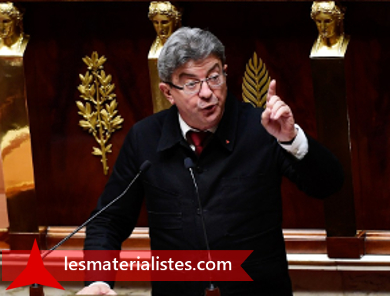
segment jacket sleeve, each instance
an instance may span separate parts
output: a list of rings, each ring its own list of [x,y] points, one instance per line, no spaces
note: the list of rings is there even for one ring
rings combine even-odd
[[[287,152],[283,151],[282,154],[284,154],[282,164],[282,173],[298,186],[298,188],[310,196],[317,198],[324,198],[340,190],[344,181],[344,175],[342,167],[338,160],[330,151],[308,135],[306,135],[308,140],[309,148],[308,152],[302,160],[297,160]]]
[[[138,178],[123,196],[103,212],[87,225],[86,233],[86,237],[84,245],[84,250],[120,250],[123,241],[128,238],[135,226],[138,218],[144,195],[143,191],[141,178]],[[96,213],[113,200],[124,192],[139,171],[139,167],[142,160],[138,162],[136,147],[137,139],[134,132],[130,131],[126,137],[121,149],[110,177],[103,192],[99,198],[96,207],[91,215]],[[101,280],[101,279],[86,280],[87,285],[92,281]],[[112,287],[114,282],[107,282]]]
[[[110,206],[108,209],[103,212],[87,226],[86,237],[84,248],[86,250],[119,250],[123,241],[130,235],[136,224],[144,196],[140,177],[132,186],[123,197]],[[113,171],[109,179],[101,196],[100,196],[96,207],[92,214],[97,212],[126,190],[126,189],[138,172],[141,161],[137,161],[136,144],[137,140],[131,130],[125,140],[115,164]]]

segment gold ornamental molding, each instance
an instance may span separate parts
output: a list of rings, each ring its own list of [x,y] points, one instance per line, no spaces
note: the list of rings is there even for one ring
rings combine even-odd
[[[114,132],[122,127],[124,119],[119,115],[116,109],[118,105],[114,91],[115,85],[111,83],[112,79],[112,75],[106,75],[103,65],[107,59],[103,56],[99,57],[97,52],[93,52],[91,57],[86,56],[82,60],[87,65],[88,69],[85,75],[79,74],[81,83],[78,87],[79,92],[81,93],[80,97],[86,101],[85,105],[80,101],[76,101],[79,112],[83,119],[79,121],[79,125],[85,130],[92,134],[98,144],[98,147],[93,147],[92,155],[101,156],[101,160],[103,167],[104,174],[107,175],[109,168],[107,164],[107,154],[112,152],[112,144],[107,143]]]
[[[269,75],[265,65],[261,59],[257,55],[255,51],[252,58],[249,61],[246,66],[246,70],[244,74],[242,86],[242,92],[243,101],[250,103],[255,107],[262,107],[264,108],[266,101],[267,94],[270,81]]]

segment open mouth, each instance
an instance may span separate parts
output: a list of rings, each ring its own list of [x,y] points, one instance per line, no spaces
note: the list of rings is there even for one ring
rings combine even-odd
[[[216,106],[217,105],[212,105],[202,108],[204,111],[209,111],[207,112],[214,111],[216,107]]]

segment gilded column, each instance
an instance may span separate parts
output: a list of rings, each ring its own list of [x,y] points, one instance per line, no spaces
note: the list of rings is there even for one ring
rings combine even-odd
[[[26,97],[23,61],[23,57],[29,37],[24,34],[22,22],[23,12],[12,3],[0,3],[0,144],[5,193],[6,197],[10,224],[9,228],[11,245],[12,249],[31,247],[32,243],[31,239],[24,240],[14,239],[16,233],[21,237],[33,233],[38,234],[37,218],[35,211],[36,206],[34,177],[29,122]]]
[[[341,191],[324,201],[325,220],[327,235],[327,252],[329,257],[336,258],[360,258],[364,253],[364,234],[357,232],[356,225],[354,195],[352,179],[350,135],[345,72],[345,57],[350,38],[344,32],[343,22],[346,9],[334,1],[315,1],[312,6],[311,16],[318,28],[318,36],[312,48],[310,56],[313,80],[313,88],[316,106],[317,127],[319,140],[335,154],[343,166],[345,177],[344,185]]]

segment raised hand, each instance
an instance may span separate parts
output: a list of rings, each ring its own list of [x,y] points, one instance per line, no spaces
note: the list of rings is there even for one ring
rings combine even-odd
[[[297,132],[294,126],[295,122],[292,112],[289,106],[276,95],[276,81],[272,80],[270,83],[267,98],[266,107],[262,115],[261,122],[265,129],[272,135],[281,142],[287,142],[293,140],[296,136]]]

